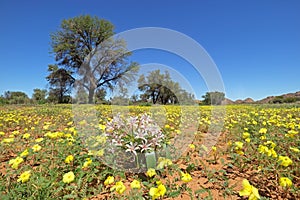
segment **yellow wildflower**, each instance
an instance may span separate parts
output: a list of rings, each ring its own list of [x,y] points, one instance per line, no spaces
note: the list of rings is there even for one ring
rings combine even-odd
[[[277,158],[278,156],[275,150],[272,148],[273,149],[269,149],[269,151],[267,153],[269,157],[272,156],[273,158]]]
[[[170,125],[166,124],[165,127],[166,129],[170,129]]]
[[[27,182],[29,179],[31,175],[30,173],[30,169],[29,171],[26,171],[24,172],[20,175],[18,180],[16,181],[19,182],[21,181],[23,183]]]
[[[74,160],[74,159],[73,155],[68,155],[65,159],[65,163],[69,164],[70,163]]]
[[[288,187],[292,186],[292,182],[289,178],[285,177],[281,177],[279,180],[279,182],[280,186],[284,187]]]
[[[239,191],[239,195],[242,196],[248,196],[248,198],[249,200],[253,200],[260,199],[260,196],[258,192],[258,189],[251,185],[248,180],[244,179],[242,183],[243,187],[243,190]]]
[[[40,145],[36,144],[32,147],[33,152],[37,152],[41,150],[42,147]]]
[[[243,138],[245,139],[250,137],[250,133],[246,132],[243,133]]]
[[[16,130],[12,132],[12,135],[19,135],[20,134],[19,130]]]
[[[104,182],[104,185],[109,185],[113,183],[114,181],[114,177],[112,176],[108,176]]]
[[[18,169],[19,164],[20,164],[25,160],[21,157],[16,157],[15,159],[11,159],[9,162],[9,166],[10,164],[13,169]]]
[[[234,143],[235,145],[235,149],[238,150],[242,149],[243,147],[243,143],[238,141]]]
[[[157,188],[155,187],[151,187],[149,193],[152,198],[152,200],[155,200],[156,199],[164,196],[166,192],[166,188],[163,184],[159,184]]]
[[[49,129],[49,125],[44,125],[43,128],[45,130]]]
[[[195,149],[195,145],[193,144],[189,144],[189,148],[193,150]]]
[[[38,143],[44,140],[44,138],[38,138],[34,141]]]
[[[92,160],[90,158],[87,158],[85,162],[84,163],[82,168],[87,168],[90,164],[91,166]]]
[[[279,156],[278,162],[279,160],[280,164],[281,165],[283,166],[286,167],[292,164],[294,162],[287,156]]]
[[[0,131],[0,136],[4,136],[6,134],[4,132]]]
[[[269,145],[273,148],[277,145],[273,142],[271,141],[267,141],[263,143],[265,144],[263,145]]]
[[[151,168],[149,168],[146,173],[147,176],[151,178],[152,177],[156,175],[156,173],[155,169]]]
[[[130,185],[132,189],[140,189],[141,187],[140,182],[137,180],[133,180]]]
[[[267,133],[267,129],[265,128],[261,128],[259,131],[260,134],[263,134]]]
[[[300,152],[300,150],[297,148],[293,147],[289,147],[290,151],[291,149],[292,151],[297,153]]]
[[[240,155],[244,155],[244,152],[241,150],[236,150],[236,153]]]
[[[72,134],[68,133],[63,136],[66,138],[71,138],[72,139],[73,138]]]
[[[156,185],[161,185],[163,183],[161,182],[163,181],[159,180],[157,182],[156,180]]]
[[[116,183],[110,190],[110,191],[114,191],[115,190],[118,194],[122,194],[126,189],[126,188],[122,181],[120,181],[116,182]]]
[[[66,183],[72,183],[70,182],[74,181],[75,177],[74,173],[71,171],[63,175],[63,182]]]
[[[14,142],[14,138],[13,137],[11,138],[4,138],[2,141],[2,143],[10,143]]]
[[[28,133],[24,133],[26,134],[23,134],[22,138],[24,139],[28,139],[31,135]]]
[[[105,130],[106,128],[106,126],[101,124],[99,124],[99,129],[101,130]]]
[[[268,147],[263,145],[259,145],[258,149],[259,153],[263,153],[262,154],[266,153],[269,149]]]
[[[20,155],[20,157],[26,157],[29,153],[28,149],[25,149]]]
[[[192,179],[191,175],[189,173],[185,173],[181,172],[181,180],[185,182],[190,182]]]
[[[294,130],[289,130],[287,134],[285,134],[285,136],[290,138],[294,138],[295,135],[299,133],[298,132]]]

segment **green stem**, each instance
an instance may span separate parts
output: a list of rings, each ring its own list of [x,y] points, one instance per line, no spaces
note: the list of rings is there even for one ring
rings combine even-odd
[[[138,153],[135,157],[136,162],[136,166],[139,170],[140,167],[139,162]]]
[[[156,166],[156,156],[154,150],[153,152],[147,153],[145,153],[146,163],[148,169],[151,168],[155,168]]]

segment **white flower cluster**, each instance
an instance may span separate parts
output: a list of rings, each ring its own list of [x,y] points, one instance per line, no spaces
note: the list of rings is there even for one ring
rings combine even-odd
[[[106,124],[105,135],[109,143],[126,149],[126,152],[131,152],[134,154],[154,151],[157,147],[161,147],[162,142],[163,142],[165,137],[160,128],[151,118],[148,114],[143,114],[139,117],[135,116],[131,116],[126,119],[119,114],[114,116],[112,120]]]

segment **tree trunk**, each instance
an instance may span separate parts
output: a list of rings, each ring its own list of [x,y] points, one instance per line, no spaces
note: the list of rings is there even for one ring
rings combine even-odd
[[[94,103],[93,99],[94,101],[94,97],[95,89],[94,88],[90,88],[89,90],[88,101],[89,104],[93,104]]]
[[[63,98],[64,94],[63,89],[61,86],[59,93],[59,96],[58,103],[63,103]]]

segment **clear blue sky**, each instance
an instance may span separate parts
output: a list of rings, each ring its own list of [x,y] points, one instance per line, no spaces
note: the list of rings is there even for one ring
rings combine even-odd
[[[96,15],[112,22],[115,26],[115,32],[118,33],[129,29],[143,27],[160,27],[172,29],[188,35],[204,47],[216,64],[220,72],[224,82],[227,97],[234,100],[250,97],[257,100],[267,96],[300,91],[300,1],[256,0],[247,1],[231,0],[208,1],[200,0],[186,1],[172,0],[153,0],[149,1],[137,0],[118,1],[114,0],[104,1],[61,0],[41,1],[26,0],[26,1],[9,0],[0,2],[0,45],[0,95],[7,91],[24,91],[31,97],[34,88],[46,88],[47,65],[54,63],[54,59],[50,52],[50,33],[57,30],[62,20],[84,14]],[[132,58],[141,64],[152,62],[160,63],[184,69],[191,69],[185,61],[163,52],[149,50],[142,52],[136,52]],[[206,91],[205,84],[200,80],[191,80],[192,86],[200,98]]]

